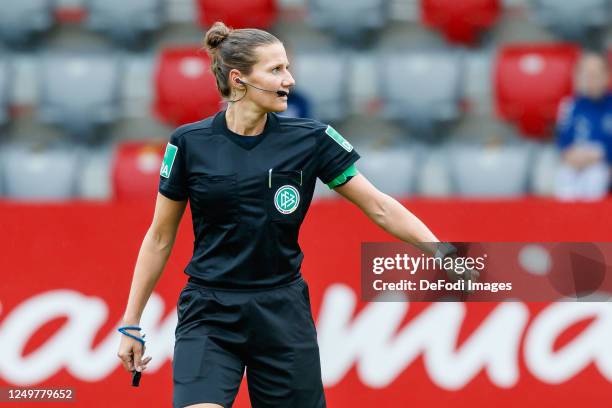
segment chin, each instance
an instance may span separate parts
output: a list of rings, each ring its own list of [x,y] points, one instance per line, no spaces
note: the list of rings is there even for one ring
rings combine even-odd
[[[286,111],[288,106],[287,105],[285,102],[284,104],[280,105],[275,105],[270,108],[269,111],[273,112],[278,113]]]

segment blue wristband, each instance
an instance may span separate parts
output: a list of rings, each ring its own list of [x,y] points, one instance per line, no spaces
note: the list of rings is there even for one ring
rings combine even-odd
[[[142,337],[138,337],[126,331],[129,330],[136,330],[140,332],[141,328],[137,326],[122,326],[117,329],[120,333],[126,336],[138,341],[144,346],[145,342],[144,338],[145,336],[143,333]]]

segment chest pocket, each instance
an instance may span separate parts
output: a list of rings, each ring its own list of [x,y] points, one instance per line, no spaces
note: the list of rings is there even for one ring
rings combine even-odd
[[[300,222],[303,215],[303,196],[302,192],[303,176],[301,170],[277,171],[272,169],[268,171],[267,184],[267,193],[266,197],[267,205],[267,211],[271,221],[278,222]]]
[[[225,175],[203,174],[198,176],[192,187],[191,201],[194,208],[201,213],[204,220],[212,224],[219,224],[234,223],[238,222],[238,194],[237,175],[235,173]]]

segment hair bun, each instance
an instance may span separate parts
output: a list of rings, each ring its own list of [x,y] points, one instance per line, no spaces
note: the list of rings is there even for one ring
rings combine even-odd
[[[217,49],[226,38],[230,35],[231,31],[223,22],[215,22],[207,32],[205,36],[204,42],[207,49],[212,52]]]

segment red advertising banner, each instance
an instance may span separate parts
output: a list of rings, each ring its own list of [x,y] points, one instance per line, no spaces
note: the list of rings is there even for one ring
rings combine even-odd
[[[367,302],[360,301],[360,247],[362,242],[395,242],[349,203],[338,201],[314,202],[302,230],[300,241],[305,254],[303,273],[309,283],[321,354],[323,379],[329,407],[382,407],[479,406],[493,403],[497,408],[519,406],[608,406],[612,383],[612,303],[566,302],[555,303]],[[0,388],[74,389],[74,402],[48,402],[44,406],[171,406],[171,362],[176,320],[175,303],[186,278],[182,271],[191,254],[193,239],[189,209],[184,217],[172,256],[143,316],[142,325],[147,335],[147,354],[153,357],[138,389],[130,386],[130,375],[120,367],[116,354],[120,336],[115,329],[123,313],[136,256],[153,214],[153,203],[128,204],[84,203],[29,205],[1,201],[0,237]],[[420,217],[442,240],[508,242],[612,242],[611,201],[587,204],[563,204],[545,200],[526,200],[491,202],[466,201],[404,200],[404,205]],[[248,394],[244,383],[234,407],[249,407]],[[19,406],[34,404],[23,400]]]

